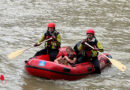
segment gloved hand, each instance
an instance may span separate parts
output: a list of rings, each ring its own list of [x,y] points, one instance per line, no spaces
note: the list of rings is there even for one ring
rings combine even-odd
[[[34,46],[35,47],[40,45],[41,44],[35,43]]]
[[[84,38],[81,42],[81,44],[85,44],[86,40]]]
[[[55,39],[55,36],[52,36],[52,39]]]
[[[56,37],[54,36],[50,37],[54,40],[56,40]]]
[[[97,48],[92,49],[95,51],[96,51],[100,50]]]

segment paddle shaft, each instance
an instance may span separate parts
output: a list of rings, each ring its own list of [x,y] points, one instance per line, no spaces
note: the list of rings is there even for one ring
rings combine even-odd
[[[30,46],[32,47],[29,47],[25,49],[24,50],[24,51],[32,48],[33,47],[35,46]],[[51,40],[53,38],[49,38],[49,39],[43,41],[45,42]],[[39,43],[42,44],[44,42]]]
[[[18,50],[14,52],[12,52],[12,53],[8,55],[8,59],[12,59],[20,55],[27,50],[35,46],[32,46],[27,48],[19,50]],[[48,41],[52,39],[53,38],[49,38],[49,39],[43,41]],[[42,44],[41,42],[40,44]]]
[[[109,58],[99,51],[96,52],[98,52],[108,59],[115,67],[121,71],[125,72],[124,71],[126,70],[126,66],[122,64],[122,63],[117,60]],[[86,42],[84,43],[90,47],[90,48],[94,49],[94,47],[93,47],[87,43]]]
[[[100,51],[96,51],[101,54],[108,59],[110,59],[108,57],[101,52]],[[95,48],[93,47],[87,43],[85,42],[86,45],[93,49]]]
[[[43,41],[46,42],[53,39],[54,38],[50,38],[46,40]],[[40,44],[42,44],[41,42]]]

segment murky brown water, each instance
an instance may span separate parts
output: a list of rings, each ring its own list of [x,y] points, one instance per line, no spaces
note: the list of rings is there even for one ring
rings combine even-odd
[[[130,61],[129,63],[130,57],[130,1],[128,0],[0,0],[0,73],[4,75],[7,82],[5,85],[0,83],[0,90],[59,90],[89,90],[87,89],[94,90],[130,90]],[[85,37],[85,31],[89,28],[95,29],[97,38],[102,42],[106,52],[112,54],[113,58],[120,61],[127,66],[127,71],[123,73],[118,70],[114,67],[104,69],[101,75],[90,75],[83,79],[75,81],[66,81],[62,80],[55,81],[51,80],[47,80],[29,75],[25,72],[24,67],[24,61],[31,57],[34,53],[42,48],[42,46],[35,48],[30,49],[20,56],[12,60],[8,60],[7,57],[8,54],[19,49],[29,47],[34,44],[38,40],[39,40],[42,34],[46,31],[47,27],[46,27],[49,22],[53,22],[56,23],[57,32],[58,31],[61,33],[62,39],[62,46],[69,45],[73,47],[77,42]]]

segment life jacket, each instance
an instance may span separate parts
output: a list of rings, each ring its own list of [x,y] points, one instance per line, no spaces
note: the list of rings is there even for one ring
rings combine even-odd
[[[88,41],[88,39],[86,39],[86,42],[90,45],[95,48],[97,48],[97,42],[98,42],[96,38],[93,38],[95,39],[91,42]],[[91,49],[92,51],[92,48],[86,45],[84,45],[84,50],[90,51]]]
[[[59,49],[60,45],[58,44],[56,40],[52,39],[54,40],[50,40],[46,42],[45,43],[45,48],[52,49]],[[43,35],[45,35],[45,40],[51,38],[53,36],[49,33],[48,29],[47,32]],[[57,40],[57,35],[60,33],[56,31],[54,31],[54,35]]]
[[[83,48],[84,52],[85,50],[85,54],[88,58],[93,57],[97,56],[94,54],[96,53],[97,55],[97,52],[93,51],[94,50],[90,47],[86,45],[84,45]],[[98,42],[96,38],[93,38],[95,39],[91,41],[93,42],[89,42],[87,38],[86,41],[89,45],[90,45],[95,48],[97,48],[97,42]]]

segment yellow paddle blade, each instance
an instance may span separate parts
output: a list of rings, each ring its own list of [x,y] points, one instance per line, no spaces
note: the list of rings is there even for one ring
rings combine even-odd
[[[118,61],[113,59],[109,59],[112,64],[121,71],[124,72],[126,70],[126,66],[122,64],[122,63]]]
[[[12,53],[8,55],[8,59],[12,59],[18,56],[23,53],[26,49],[20,49],[22,50],[18,50],[14,52],[12,52]]]

